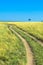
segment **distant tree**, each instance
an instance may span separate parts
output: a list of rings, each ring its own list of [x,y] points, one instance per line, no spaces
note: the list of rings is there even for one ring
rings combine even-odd
[[[29,21],[31,21],[30,17],[28,20]]]
[[[43,22],[43,20],[40,21]]]

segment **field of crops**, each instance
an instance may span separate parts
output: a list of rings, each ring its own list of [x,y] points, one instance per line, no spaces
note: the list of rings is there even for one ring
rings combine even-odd
[[[22,22],[15,22],[17,23],[13,23],[12,28],[17,32],[24,38],[25,38],[28,43],[30,46],[33,53],[34,59],[36,65],[43,65],[43,46],[42,46],[37,42],[29,37],[29,36],[24,33],[25,30],[27,33],[31,33],[36,36],[43,40],[43,23],[42,22],[38,23],[40,22],[36,23],[37,22],[33,23],[29,22],[31,23],[25,22],[26,23]],[[42,43],[43,45],[43,42]]]
[[[26,51],[22,41],[14,34],[9,30],[6,24],[0,23],[0,65],[26,65]]]

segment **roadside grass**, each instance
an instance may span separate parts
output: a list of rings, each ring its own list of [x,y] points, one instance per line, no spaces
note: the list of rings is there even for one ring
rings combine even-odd
[[[7,25],[3,24],[0,23],[0,65],[26,65],[26,61],[27,63],[26,58],[26,51],[24,46],[21,40],[14,34],[8,29]]]
[[[43,65],[43,47],[38,43],[33,40],[24,33],[25,32],[19,29],[14,25],[12,25],[12,28],[17,32],[24,38],[25,38],[28,43],[30,46],[33,53],[34,59],[36,65]],[[20,27],[21,27],[21,26],[20,25]]]
[[[43,41],[43,22],[24,22],[26,23],[22,22],[15,22],[14,24],[20,28],[21,29],[25,31],[38,39],[42,41]]]

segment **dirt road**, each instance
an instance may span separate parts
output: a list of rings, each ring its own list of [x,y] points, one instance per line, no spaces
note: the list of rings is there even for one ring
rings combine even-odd
[[[8,27],[11,29],[9,30],[12,30],[14,34],[16,34],[21,40],[24,44],[26,51],[27,60],[27,64],[25,65],[36,65],[34,64],[33,53],[32,54],[31,49],[26,40],[19,34],[14,30],[13,31],[12,26]]]

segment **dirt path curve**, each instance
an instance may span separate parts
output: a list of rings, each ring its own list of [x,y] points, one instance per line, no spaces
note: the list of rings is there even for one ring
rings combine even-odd
[[[33,54],[32,54],[30,46],[28,44],[24,38],[11,28],[13,27],[11,26],[9,27],[12,32],[13,30],[13,34],[14,32],[22,41],[23,42],[26,49],[26,53],[27,59],[27,64],[25,65],[35,65],[34,62],[33,58]]]

